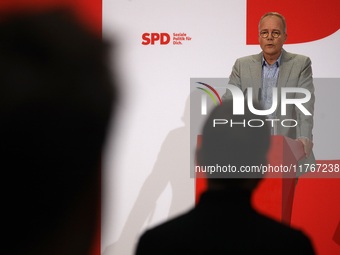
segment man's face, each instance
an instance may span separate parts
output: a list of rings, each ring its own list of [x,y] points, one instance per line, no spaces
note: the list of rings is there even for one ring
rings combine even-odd
[[[267,57],[278,58],[281,53],[282,47],[284,43],[286,40],[287,36],[284,32],[283,24],[280,18],[275,16],[266,16],[261,22],[259,26],[259,36],[259,40],[260,46],[263,52],[265,57]],[[268,37],[263,39],[260,35],[260,33],[267,32],[268,32]],[[276,38],[273,37],[273,32],[278,34],[280,35]]]

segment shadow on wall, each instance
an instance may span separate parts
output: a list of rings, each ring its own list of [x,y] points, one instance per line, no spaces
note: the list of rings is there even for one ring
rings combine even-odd
[[[142,233],[144,225],[149,226],[156,209],[158,199],[169,184],[172,191],[172,198],[170,202],[169,214],[168,218],[172,217],[193,205],[194,201],[194,179],[190,178],[190,168],[189,164],[190,154],[190,102],[188,96],[182,118],[184,126],[171,130],[166,137],[162,145],[152,171],[145,181],[141,189],[133,207],[129,215],[118,240],[109,246],[103,251],[102,255],[120,255],[133,254],[140,234]]]

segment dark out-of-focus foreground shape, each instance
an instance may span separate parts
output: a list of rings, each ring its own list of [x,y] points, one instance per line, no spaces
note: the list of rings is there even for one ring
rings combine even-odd
[[[52,254],[89,254],[95,238],[100,210],[100,162],[108,131],[112,122],[117,97],[117,89],[114,75],[110,70],[107,57],[113,49],[113,42],[104,42],[102,38],[84,27],[70,10],[60,8],[40,11],[2,13],[0,20],[0,150],[2,218],[1,225],[3,236],[0,253],[9,255],[18,254]]]
[[[310,240],[302,231],[291,228],[260,213],[254,208],[251,202],[252,194],[264,176],[260,173],[242,173],[242,166],[259,166],[267,164],[267,155],[270,145],[270,135],[269,126],[254,127],[239,125],[215,125],[215,120],[231,119],[236,123],[247,122],[255,118],[264,121],[266,117],[253,114],[245,105],[245,115],[233,115],[233,103],[232,99],[225,101],[213,109],[203,125],[202,140],[196,151],[196,160],[198,166],[206,167],[218,165],[222,167],[230,165],[235,167],[236,171],[216,171],[211,174],[205,172],[207,179],[207,190],[202,193],[197,204],[190,209],[158,225],[146,230],[139,238],[135,253],[137,255],[183,255],[192,254],[199,255],[212,254],[216,255],[229,254],[260,254],[265,255],[274,254],[279,255],[294,254],[315,255],[314,249]],[[255,103],[255,109],[261,109],[261,105]]]

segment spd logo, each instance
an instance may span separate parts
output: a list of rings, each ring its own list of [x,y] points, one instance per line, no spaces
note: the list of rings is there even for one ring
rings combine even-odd
[[[142,44],[145,45],[154,45],[156,44],[165,45],[169,44],[171,38],[169,34],[167,33],[145,33],[143,34],[142,35]]]

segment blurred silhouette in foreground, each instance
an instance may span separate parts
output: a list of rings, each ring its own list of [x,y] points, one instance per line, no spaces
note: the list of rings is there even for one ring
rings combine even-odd
[[[2,219],[1,228],[4,236],[0,248],[0,253],[9,255],[20,254],[30,255],[90,254],[97,233],[98,220],[100,216],[100,165],[102,152],[116,102],[117,91],[106,59],[111,46],[100,37],[87,30],[75,17],[71,11],[63,9],[51,9],[43,11],[21,12],[2,15],[0,23],[0,140],[0,147]]]
[[[263,177],[261,173],[241,173],[242,166],[260,166],[265,164],[270,143],[270,133],[269,128],[266,124],[260,127],[252,127],[240,124],[231,125],[231,118],[236,123],[246,123],[250,120],[255,119],[265,122],[263,117],[252,114],[246,107],[244,115],[232,115],[233,106],[232,101],[227,101],[213,109],[204,125],[202,135],[202,142],[196,152],[197,164],[202,170],[212,166],[233,166],[236,171],[207,172],[208,189],[201,196],[197,205],[187,212],[166,222],[146,231],[140,238],[136,250],[136,255],[175,254],[299,254],[315,254],[314,249],[308,237],[299,230],[293,229],[258,213],[251,205],[251,194]],[[219,119],[218,123],[224,124],[214,124],[215,119]],[[254,107],[260,109],[259,104]],[[223,120],[229,120],[226,124]]]

